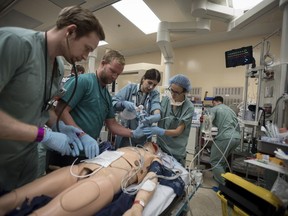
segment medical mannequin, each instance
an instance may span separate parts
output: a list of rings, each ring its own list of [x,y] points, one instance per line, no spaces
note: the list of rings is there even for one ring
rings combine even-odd
[[[134,183],[140,183],[143,179],[147,180],[149,178],[150,183],[155,186],[158,180],[154,172],[147,172],[149,165],[154,161],[160,161],[156,155],[157,145],[149,142],[145,144],[143,148],[127,147],[116,150],[124,153],[121,157],[112,162],[108,167],[99,169],[101,166],[94,163],[81,163],[72,167],[72,173],[81,176],[89,174],[98,169],[96,173],[86,178],[80,178],[72,176],[70,172],[70,167],[64,167],[36,180],[0,197],[0,215],[4,215],[20,205],[27,197],[30,201],[34,197],[42,195],[46,195],[53,198],[47,205],[33,212],[33,215],[62,215],[60,216],[69,215],[91,215],[97,212],[112,201],[113,196],[121,189],[121,182],[128,174],[131,178],[127,181],[127,185]],[[154,193],[155,187],[149,191],[140,189],[137,194],[135,200],[140,200],[147,204]],[[141,215],[144,208],[141,204],[136,202],[124,215]],[[136,175],[135,170],[139,170]]]

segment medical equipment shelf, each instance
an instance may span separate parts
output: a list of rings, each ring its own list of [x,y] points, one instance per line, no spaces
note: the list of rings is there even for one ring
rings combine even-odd
[[[247,163],[243,162],[248,158],[244,157],[237,157],[236,159],[235,157],[231,165],[232,172],[235,174],[237,174],[240,176],[245,177],[245,179],[250,181],[253,182],[261,182],[263,178],[263,174],[264,173],[256,171],[255,173],[255,167],[251,166],[247,166]]]
[[[251,179],[259,178],[262,178],[262,175],[259,175],[261,174],[254,171],[256,170],[251,168],[253,167],[247,167],[247,164],[243,161],[249,158],[253,158],[255,156],[254,155],[251,151],[251,144],[248,140],[244,140],[242,148],[240,146],[238,147],[232,152],[231,157],[231,164],[230,162],[231,167],[231,171],[234,173],[236,173],[242,176],[246,176],[246,174],[248,174],[247,177],[248,179],[248,175]]]
[[[273,152],[278,149],[276,148],[280,148],[282,151],[287,152],[288,152],[288,145],[286,144],[270,142],[261,140],[258,140],[257,143],[257,150],[262,153],[272,155],[276,154]]]
[[[259,124],[259,122],[258,121],[254,121],[244,120],[241,122],[246,126],[258,126]]]
[[[267,169],[280,173],[287,175],[288,175],[288,167],[286,167],[272,163],[273,162],[265,162],[255,159],[248,159],[250,160],[246,160],[244,161],[248,164],[251,164],[262,168]]]

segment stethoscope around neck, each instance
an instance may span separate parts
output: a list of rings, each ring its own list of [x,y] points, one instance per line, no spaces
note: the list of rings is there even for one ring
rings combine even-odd
[[[59,126],[59,122],[62,114],[65,109],[68,105],[69,103],[72,99],[75,94],[77,88],[78,82],[78,70],[75,64],[75,63],[72,58],[70,58],[70,63],[71,61],[72,65],[75,75],[74,74],[75,80],[75,82],[73,90],[71,95],[65,104],[65,106],[63,106],[59,113],[58,117],[57,118],[56,125],[57,131],[61,132],[60,131]],[[67,36],[66,39],[66,43],[70,57],[71,57],[70,47],[69,40],[68,42],[68,38]],[[71,149],[73,150],[74,148],[75,147],[71,144],[69,144]],[[68,36],[70,34],[66,35]],[[56,59],[55,60],[56,62]]]
[[[141,85],[139,85],[139,87],[136,93],[133,94],[131,95],[136,97],[135,104],[137,107],[141,105],[143,105],[146,110],[149,108],[148,105],[149,107],[150,93],[145,93],[141,91]],[[144,96],[145,95],[140,95],[142,94],[141,93],[146,95]],[[141,100],[140,98],[141,96]]]

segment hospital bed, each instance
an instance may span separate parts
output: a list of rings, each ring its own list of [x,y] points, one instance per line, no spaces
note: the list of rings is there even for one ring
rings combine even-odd
[[[181,215],[182,212],[188,210],[189,204],[188,206],[189,201],[197,190],[200,184],[191,184],[195,182],[192,177],[186,169],[175,159],[167,154],[162,152],[161,158],[164,165],[169,169],[175,171],[173,175],[180,176],[185,184],[184,190],[183,196],[177,196],[172,187],[166,186],[159,183],[157,185],[153,196],[149,202],[145,204],[144,210],[142,214],[144,216],[158,215],[163,216],[176,216]],[[96,213],[95,216],[104,215],[110,215],[115,214],[115,210],[113,210],[113,203],[112,206],[109,205],[105,207],[104,213],[100,211],[102,213]],[[135,188],[139,188],[139,185],[133,184],[122,190],[125,191],[129,194],[125,201],[132,204],[132,202],[130,202],[129,191],[132,192]],[[158,177],[158,181],[161,182],[160,177]],[[169,181],[174,181],[176,180],[167,180]],[[177,190],[179,195],[179,191],[183,190]],[[114,203],[118,201],[113,200]],[[111,212],[108,210],[111,209]]]
[[[167,216],[171,215],[176,216],[180,215],[184,210],[188,210],[188,206],[189,201],[197,190],[200,185],[195,183],[191,177],[190,173],[178,162],[172,157],[162,152],[163,155],[161,156],[163,164],[177,173],[180,173],[180,176],[185,184],[185,190],[184,195],[180,197],[175,195],[176,194],[172,188],[164,185],[158,184],[152,198],[146,205],[143,212],[143,216],[159,215],[163,216]]]

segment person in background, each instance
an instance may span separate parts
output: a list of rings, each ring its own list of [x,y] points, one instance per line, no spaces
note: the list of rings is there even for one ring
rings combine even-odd
[[[194,111],[194,107],[191,101],[186,97],[186,93],[188,93],[192,88],[189,80],[185,75],[179,74],[172,77],[169,81],[169,86],[167,96],[164,96],[161,102],[161,119],[158,123],[158,126],[154,126],[144,129],[144,134],[148,134],[157,135],[157,143],[163,151],[177,159],[185,167],[186,153],[186,148],[188,141]]]
[[[225,183],[225,179],[220,175],[225,172],[227,165],[227,161],[225,160],[240,143],[240,129],[237,117],[234,111],[229,107],[223,103],[223,97],[217,95],[212,101],[213,106],[210,110],[211,119],[214,126],[218,128],[218,132],[214,140],[215,142],[211,148],[210,159],[210,163],[212,167],[212,170],[214,178],[218,183],[223,184]]]
[[[84,151],[79,155],[83,158],[93,158],[99,154],[99,148],[97,140],[105,121],[106,126],[112,133],[123,136],[139,138],[141,135],[144,136],[143,131],[139,128],[133,131],[124,127],[117,123],[112,103],[111,95],[105,85],[113,83],[123,71],[125,63],[125,59],[122,54],[115,50],[108,50],[104,55],[96,72],[97,73],[87,73],[78,77],[78,85],[72,100],[68,101],[73,91],[76,79],[72,78],[65,84],[64,88],[67,90],[65,95],[58,101],[56,108],[56,113],[60,114],[63,109],[60,124],[65,124],[74,126],[82,130],[82,131],[79,135],[81,141],[84,147]],[[61,166],[69,165],[73,162],[75,158],[65,158],[61,157],[60,160],[65,161]]]
[[[71,71],[71,72],[68,76],[63,78],[62,81],[62,85],[64,85],[64,83],[68,81],[71,77],[75,76],[74,66],[73,68],[72,66]],[[85,68],[81,65],[76,65],[77,74],[78,76],[85,73]]]
[[[135,112],[136,107],[143,106],[142,112],[145,112],[147,115],[140,121],[139,116],[131,120],[122,119],[122,125],[133,130],[137,128],[141,122],[147,126],[150,126],[154,123],[159,121],[161,117],[160,112],[160,99],[159,92],[155,88],[161,80],[161,75],[159,71],[155,69],[148,69],[145,73],[141,79],[140,84],[134,84],[132,83],[127,85],[118,92],[112,99],[112,103],[116,111],[122,111],[125,109],[130,112]],[[125,137],[117,136],[116,139],[116,148],[127,146],[130,146],[130,139]],[[134,147],[138,144],[142,145],[146,142],[147,138],[145,135],[143,138],[137,139],[132,138],[131,143]]]
[[[78,75],[84,74],[85,72],[85,68],[81,65],[76,65],[76,67]],[[74,66],[73,68],[72,66],[71,71],[71,76],[75,76]]]
[[[42,32],[16,27],[6,27],[0,28],[0,60],[1,64],[0,83],[0,188],[0,194],[14,189],[34,180],[37,175],[38,163],[37,146],[39,141],[48,147],[59,152],[63,155],[77,154],[82,145],[76,134],[79,130],[73,127],[64,125],[59,130],[63,133],[55,132],[56,116],[50,108],[52,104],[51,101],[58,92],[60,88],[60,83],[64,73],[64,66],[60,56],[63,56],[69,63],[73,64],[77,61],[87,58],[89,52],[93,51],[98,45],[99,41],[105,39],[105,35],[102,26],[92,12],[77,6],[63,8],[61,11],[56,22],[56,26],[46,32]],[[47,130],[42,127],[46,124],[54,129],[53,131]]]

